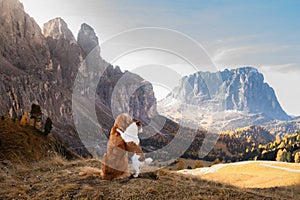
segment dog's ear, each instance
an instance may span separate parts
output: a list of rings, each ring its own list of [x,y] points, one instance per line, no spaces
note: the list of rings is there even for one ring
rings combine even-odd
[[[140,121],[135,118],[133,120],[134,124],[135,122],[137,126],[141,126],[142,124]]]

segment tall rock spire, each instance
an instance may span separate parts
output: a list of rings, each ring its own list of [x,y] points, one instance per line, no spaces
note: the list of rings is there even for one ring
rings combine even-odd
[[[93,28],[87,24],[83,23],[81,26],[81,28],[78,34],[78,38],[77,39],[78,43],[81,47],[85,55],[88,55],[92,50],[96,51],[93,49],[97,48],[97,52],[100,56],[100,50],[98,38]]]
[[[51,20],[44,24],[43,31],[45,37],[47,38],[49,37],[56,40],[62,39],[73,42],[75,43],[76,41],[73,35],[73,34],[68,27],[67,24],[62,18],[58,17],[56,18]]]
[[[55,77],[52,77],[53,81],[57,82],[60,87],[65,87],[72,88],[74,83],[75,78],[79,67],[80,67],[82,59],[82,53],[81,49],[77,43],[71,31],[64,20],[60,18],[55,18],[44,24],[43,32],[50,50],[51,55],[51,59],[53,64],[51,69]]]

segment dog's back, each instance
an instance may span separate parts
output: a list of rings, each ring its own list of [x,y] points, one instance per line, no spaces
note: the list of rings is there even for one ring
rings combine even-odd
[[[128,160],[126,152],[126,145],[124,141],[120,135],[117,130],[120,127],[114,126],[111,131],[109,141],[108,140],[107,153],[103,156],[102,163],[102,171],[101,175],[103,179],[111,179],[130,175],[128,172]]]

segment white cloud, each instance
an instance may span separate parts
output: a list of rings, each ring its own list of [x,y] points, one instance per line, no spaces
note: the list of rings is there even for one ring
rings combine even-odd
[[[298,73],[296,74],[300,75],[300,63],[289,63],[285,64],[272,64],[262,65],[260,68],[264,71],[272,71],[286,74],[293,73]]]

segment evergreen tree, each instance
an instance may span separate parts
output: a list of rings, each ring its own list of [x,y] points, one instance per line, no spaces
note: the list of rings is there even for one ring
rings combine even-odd
[[[295,163],[300,163],[300,152],[296,152],[294,158]]]
[[[47,136],[48,135],[52,129],[52,122],[50,118],[48,116],[45,123],[44,132]]]
[[[292,152],[288,151],[287,153],[286,160],[287,158],[287,162],[293,162]]]
[[[38,121],[42,120],[41,119],[42,111],[41,113],[41,108],[40,106],[36,104],[32,104],[30,114],[30,118],[34,119],[34,123],[33,125],[35,129],[36,127],[37,120]]]

